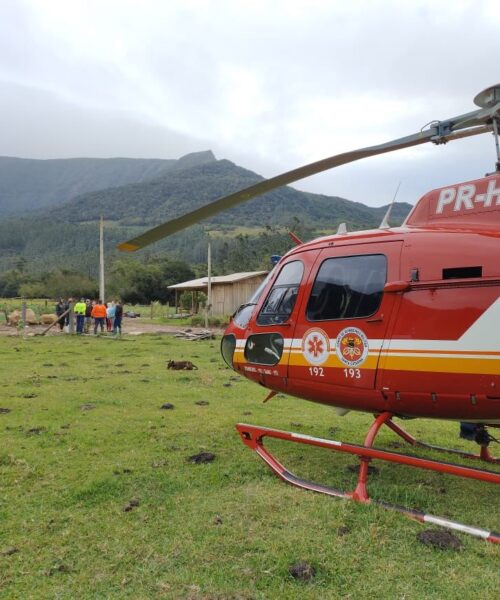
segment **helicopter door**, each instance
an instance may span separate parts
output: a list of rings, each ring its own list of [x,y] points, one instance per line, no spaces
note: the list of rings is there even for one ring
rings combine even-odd
[[[383,293],[385,283],[399,279],[399,267],[402,241],[371,244],[336,246],[323,250],[309,276],[298,314],[289,357],[288,380],[290,393],[304,394],[309,389],[311,398],[324,397],[325,391],[332,393],[332,401],[336,395],[342,397],[342,389],[374,389],[379,357],[389,323],[395,309],[396,294]]]

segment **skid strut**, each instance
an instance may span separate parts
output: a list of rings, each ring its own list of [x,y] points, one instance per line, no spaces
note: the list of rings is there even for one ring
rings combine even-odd
[[[410,466],[493,483],[500,484],[500,474],[496,472],[402,454],[373,448],[373,442],[381,426],[385,424],[391,427],[393,414],[389,413],[381,413],[373,422],[365,439],[365,446],[324,439],[296,433],[240,423],[236,427],[244,443],[258,454],[277,476],[288,483],[301,488],[333,496],[365,503],[372,503],[403,514],[415,520],[440,526],[476,536],[500,545],[500,534],[428,514],[421,511],[370,499],[366,487],[369,463],[373,458]],[[289,471],[265,448],[263,441],[265,437],[305,444],[359,456],[361,461],[357,485],[353,492],[347,492],[300,478]]]
[[[425,443],[418,440],[401,427],[389,419],[385,424],[394,432],[407,442],[412,445],[438,451],[456,454],[464,458],[478,459],[487,462],[495,464],[500,464],[500,459],[493,457],[490,453],[487,445],[480,445],[481,450],[479,454],[470,453],[455,449],[446,448],[439,446]]]

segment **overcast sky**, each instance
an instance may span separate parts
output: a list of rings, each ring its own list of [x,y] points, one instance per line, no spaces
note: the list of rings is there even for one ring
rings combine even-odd
[[[431,120],[448,118],[474,109],[473,98],[481,89],[500,82],[500,0],[329,0],[19,0],[0,0],[0,155],[32,158],[115,157],[177,158],[189,152],[212,149],[218,158],[225,158],[268,177],[327,156],[414,133]],[[299,189],[340,196],[374,206],[389,203],[400,180],[399,200],[414,203],[427,189],[482,176],[493,169],[495,156],[492,136],[486,135],[437,147],[428,145],[356,163],[294,184]]]

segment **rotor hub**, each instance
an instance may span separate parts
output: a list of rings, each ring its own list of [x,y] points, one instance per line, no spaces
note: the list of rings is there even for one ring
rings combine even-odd
[[[492,108],[500,102],[500,84],[497,84],[488,88],[487,88],[475,96],[474,100],[474,104],[481,108]]]

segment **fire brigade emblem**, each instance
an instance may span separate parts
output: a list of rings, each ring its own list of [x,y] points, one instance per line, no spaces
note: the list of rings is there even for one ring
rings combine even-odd
[[[330,346],[329,339],[325,332],[320,329],[315,328],[307,331],[304,336],[302,342],[302,353],[308,362],[314,365],[321,365],[328,359],[330,352]]]
[[[342,329],[336,339],[336,353],[340,361],[345,365],[349,367],[358,367],[363,364],[367,356],[369,347],[367,337],[360,329],[353,327]]]

